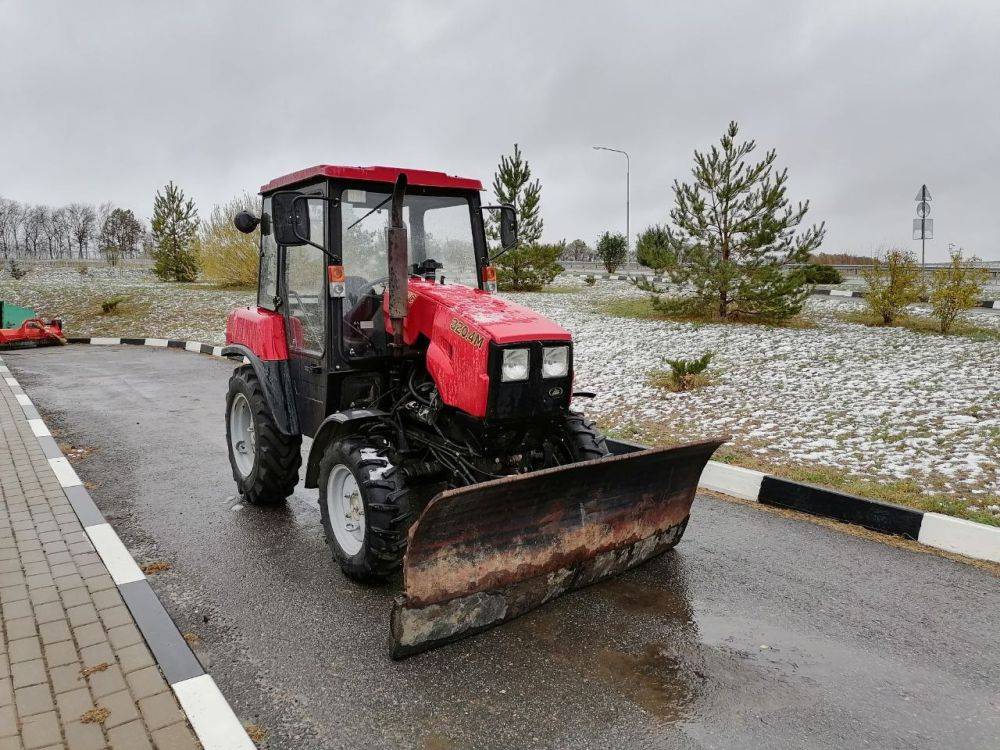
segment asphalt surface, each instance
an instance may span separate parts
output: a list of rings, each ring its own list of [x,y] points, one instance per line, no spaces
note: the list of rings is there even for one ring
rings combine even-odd
[[[847,748],[1000,747],[1000,580],[989,572],[936,556],[897,548],[742,505],[700,495],[682,544],[665,556],[611,581],[566,596],[520,619],[468,640],[396,664],[385,653],[392,589],[358,587],[339,573],[324,542],[315,492],[299,489],[284,509],[268,510],[239,505],[225,449],[224,396],[232,364],[172,349],[69,346],[2,355],[52,428],[96,500],[140,563],[164,561],[173,566],[150,580],[181,630],[198,638],[195,648],[240,717],[267,730],[264,746],[274,748],[407,747],[440,750],[469,747],[678,748],[774,747]]]

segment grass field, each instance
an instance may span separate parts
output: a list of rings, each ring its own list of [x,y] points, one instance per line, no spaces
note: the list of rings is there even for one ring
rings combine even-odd
[[[873,327],[859,323],[862,306],[854,299],[814,297],[793,325],[783,327],[665,320],[652,313],[644,294],[623,282],[602,281],[588,288],[578,279],[562,277],[546,292],[508,295],[565,325],[575,336],[576,389],[597,392],[597,398],[577,403],[612,435],[663,445],[721,434],[732,436],[719,457],[739,464],[874,497],[1000,526],[1000,314],[972,313],[956,335],[943,336],[918,329]],[[254,303],[254,292],[222,289],[203,284],[163,284],[141,270],[94,268],[85,276],[66,268],[37,269],[20,281],[0,276],[0,299],[35,308],[43,316],[62,316],[69,336],[125,334],[223,343],[225,317],[231,308]],[[652,384],[649,375],[664,368],[664,358],[695,358],[709,350],[715,353],[707,386],[679,394]],[[114,314],[102,314],[101,302],[118,294],[130,297]]]

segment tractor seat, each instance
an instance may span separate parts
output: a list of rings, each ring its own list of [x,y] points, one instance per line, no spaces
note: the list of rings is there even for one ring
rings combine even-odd
[[[347,308],[353,308],[359,301],[359,295],[362,290],[368,286],[369,282],[365,277],[353,275],[347,275],[344,280],[346,297]]]

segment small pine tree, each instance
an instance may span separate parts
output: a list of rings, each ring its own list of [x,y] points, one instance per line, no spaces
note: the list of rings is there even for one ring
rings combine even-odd
[[[605,232],[599,239],[596,246],[596,253],[601,260],[608,273],[613,273],[627,260],[627,240],[624,234]]]
[[[565,249],[565,243],[524,245],[503,253],[495,262],[498,287],[501,291],[538,291],[553,281],[564,269],[557,261]]]
[[[517,217],[519,246],[536,245],[542,237],[543,221],[540,214],[540,199],[541,185],[537,178],[532,182],[530,165],[522,156],[519,145],[515,142],[513,154],[509,156],[502,156],[493,180],[493,191],[497,201],[502,204],[509,204],[514,207]],[[491,215],[487,225],[488,236],[495,242],[499,240],[499,215]]]
[[[701,303],[690,308],[714,309],[722,319],[785,319],[800,312],[809,292],[800,272],[786,272],[786,265],[805,263],[822,241],[826,231],[822,224],[797,233],[809,207],[808,201],[792,206],[786,196],[787,170],[775,171],[776,151],[770,150],[756,164],[748,159],[757,146],[753,140],[737,143],[738,123],[731,122],[718,147],[713,145],[708,153],[694,152],[693,184],[674,183],[675,205],[669,214],[674,226],[669,229],[671,250],[680,262],[670,273],[674,283],[690,283]]]
[[[160,279],[186,282],[195,281],[198,269],[198,260],[193,244],[198,227],[198,215],[193,199],[185,199],[184,192],[171,181],[162,192],[158,191],[155,197],[151,225],[153,245],[154,272]]]
[[[936,271],[932,278],[929,298],[933,316],[938,320],[941,333],[947,334],[960,313],[975,306],[979,299],[982,287],[989,280],[989,273],[985,268],[972,266],[978,259],[974,257],[967,260],[963,257],[963,252],[960,248],[950,252],[951,263],[948,267]]]
[[[898,249],[888,251],[884,261],[875,258],[872,265],[860,271],[868,287],[864,300],[873,316],[884,325],[892,325],[903,312],[907,305],[919,301],[923,291],[920,269],[911,253]]]
[[[636,247],[636,257],[638,262],[658,273],[662,272],[676,264],[676,258],[671,250],[670,241],[670,234],[668,229],[659,225],[653,225],[639,234]]]

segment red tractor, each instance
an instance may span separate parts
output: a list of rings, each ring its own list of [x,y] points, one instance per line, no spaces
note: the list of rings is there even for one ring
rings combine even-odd
[[[573,350],[570,332],[537,313],[494,295],[497,281],[490,260],[517,244],[514,208],[480,205],[481,182],[435,172],[384,167],[315,166],[265,184],[260,218],[241,212],[233,221],[243,233],[261,229],[258,305],[230,313],[224,354],[244,361],[230,378],[226,419],[230,461],[239,490],[249,504],[282,503],[299,481],[302,435],[311,437],[304,486],[318,489],[322,523],[333,555],[346,575],[360,581],[384,580],[403,569],[405,590],[392,613],[392,655],[401,657],[506,621],[566,591],[596,581],[671,548],[684,531],[700,472],[720,441],[614,456],[593,423],[571,408],[573,394]],[[487,212],[492,212],[501,248],[494,252],[487,244]]]

